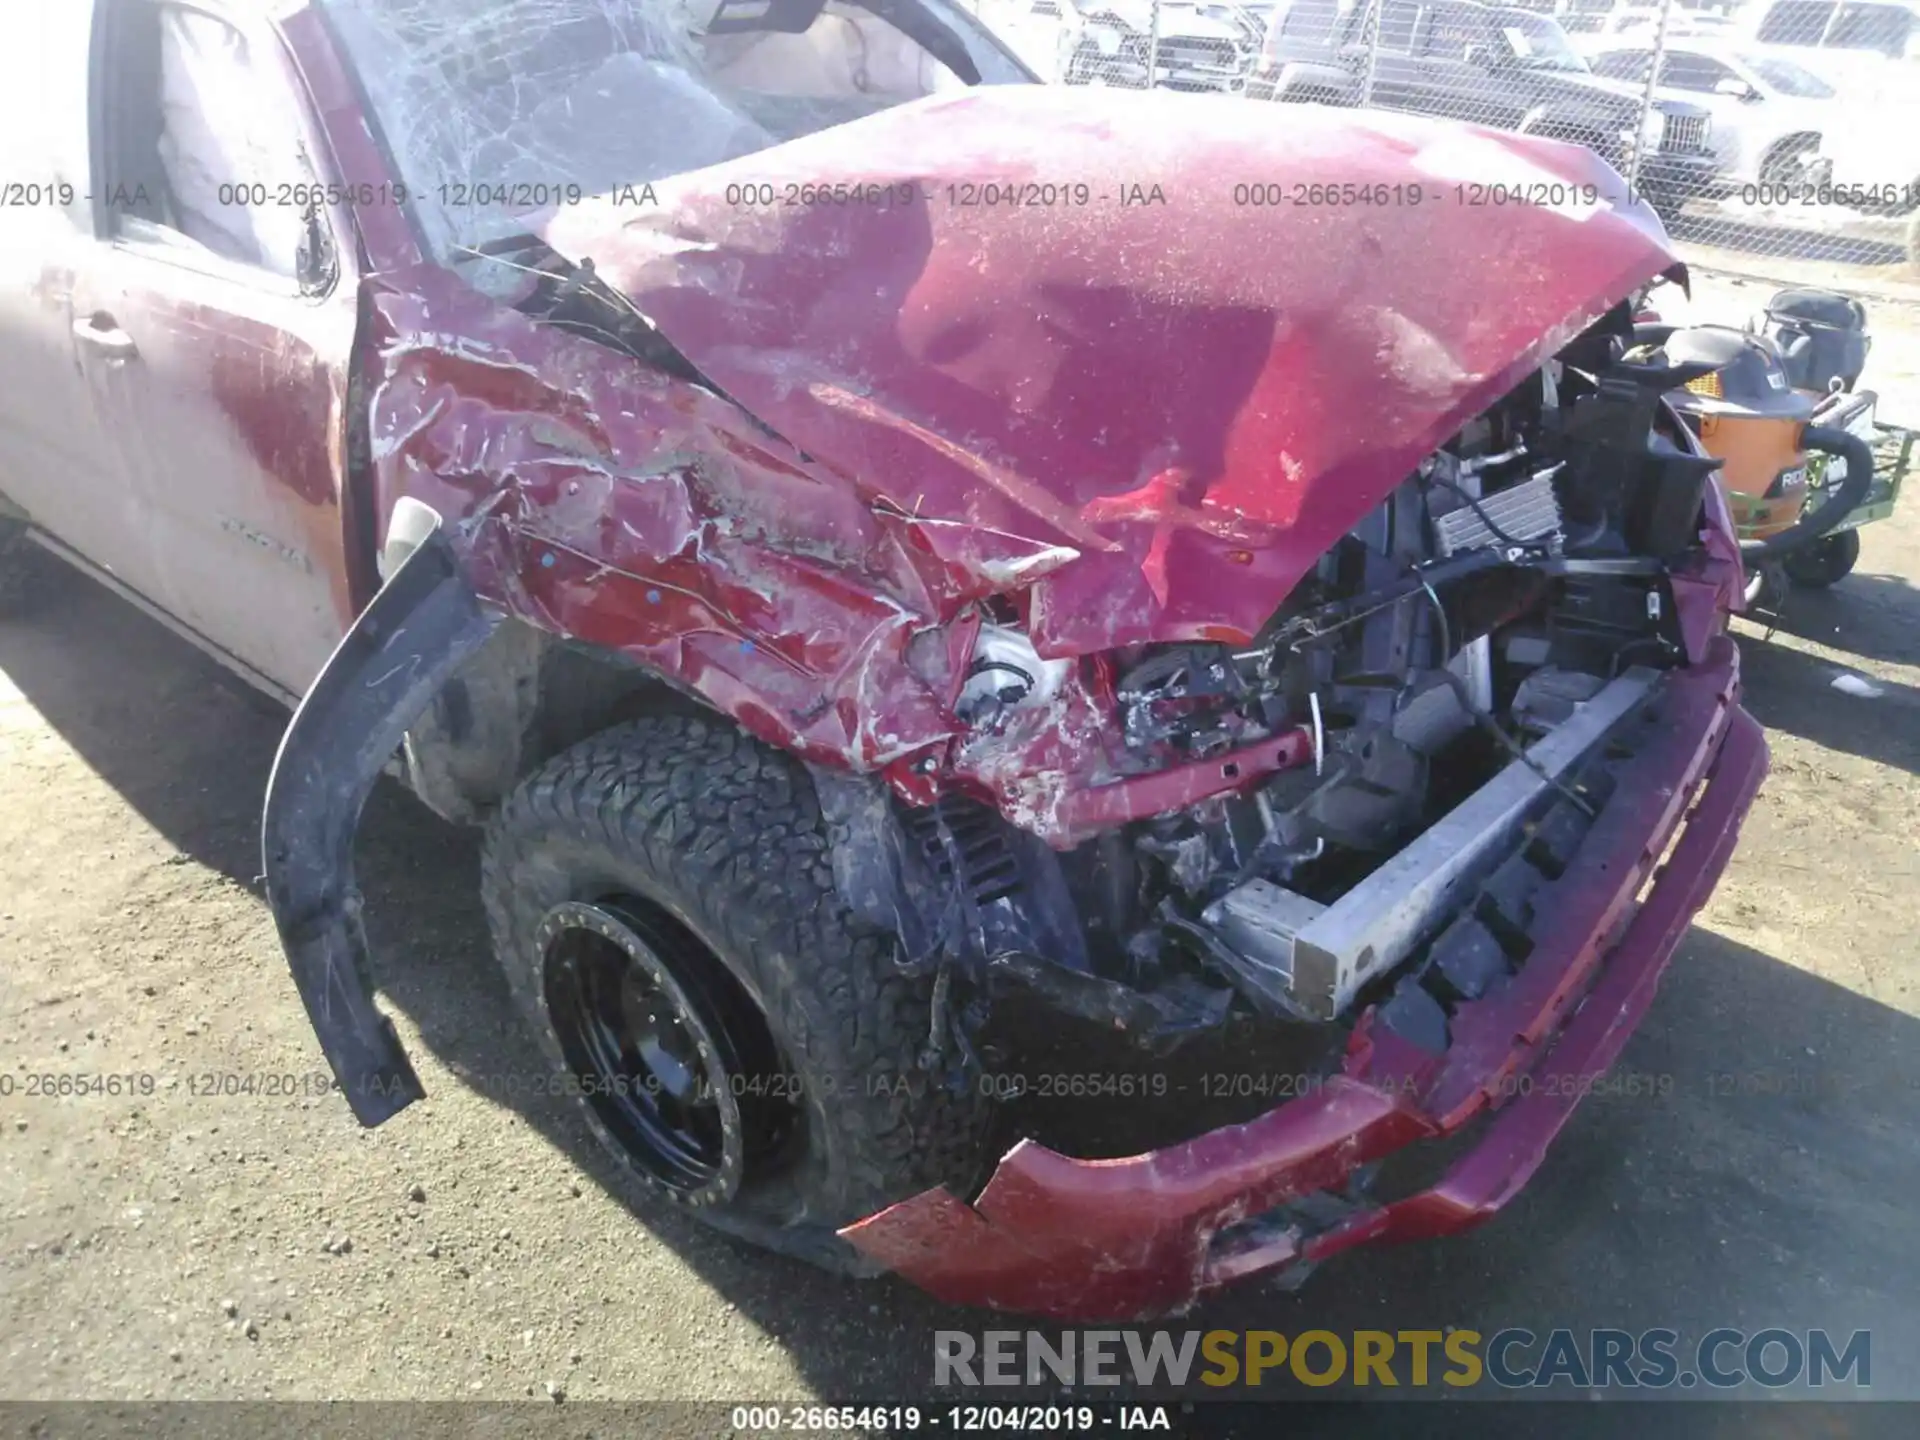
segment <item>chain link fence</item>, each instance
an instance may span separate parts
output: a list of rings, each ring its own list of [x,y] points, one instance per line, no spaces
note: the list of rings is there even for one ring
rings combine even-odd
[[[1248,124],[1267,123],[1251,106],[1314,103],[1412,111],[1586,144],[1604,157],[1659,211],[1684,255],[1708,268],[1856,292],[1920,297],[1920,8],[1896,0],[1394,0],[979,0],[978,12],[1041,76],[1063,84],[1166,88],[1239,97],[1249,106]]]

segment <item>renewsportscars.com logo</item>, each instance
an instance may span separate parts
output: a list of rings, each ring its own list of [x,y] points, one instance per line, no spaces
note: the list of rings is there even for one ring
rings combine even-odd
[[[1716,1328],[1687,1347],[1674,1329],[1553,1329],[1542,1335],[1525,1328],[1505,1328],[1492,1334],[1453,1327],[1443,1330],[1270,1331],[1068,1330],[1051,1333],[1031,1330],[935,1331],[934,1380],[936,1386],[1100,1385],[1245,1387],[1271,1385],[1468,1388],[1488,1384],[1507,1389],[1598,1388],[1666,1389],[1851,1385],[1862,1390],[1871,1386],[1871,1332],[1810,1330]]]

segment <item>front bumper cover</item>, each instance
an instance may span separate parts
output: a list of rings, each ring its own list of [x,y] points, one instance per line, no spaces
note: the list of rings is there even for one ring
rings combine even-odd
[[[1128,1159],[1083,1162],[1025,1140],[1009,1152],[972,1205],[941,1188],[925,1192],[843,1229],[853,1246],[944,1300],[1075,1320],[1141,1319],[1181,1310],[1220,1285],[1261,1272],[1317,1262],[1361,1243],[1430,1237],[1462,1230],[1487,1219],[1525,1186],[1579,1098],[1612,1063],[1644,1013],[1676,944],[1724,869],[1768,763],[1760,726],[1739,705],[1738,651],[1724,633],[1712,639],[1700,665],[1672,674],[1663,693],[1664,730],[1634,762],[1544,908],[1555,920],[1512,982],[1455,1012],[1448,1052],[1433,1057],[1361,1022],[1342,1068],[1321,1087],[1258,1118]],[[1346,1186],[1356,1170],[1412,1143],[1451,1135],[1492,1110],[1484,1132],[1435,1185],[1396,1201],[1352,1211],[1327,1224],[1287,1219],[1281,1207]],[[1242,1224],[1274,1212],[1273,1224]]]

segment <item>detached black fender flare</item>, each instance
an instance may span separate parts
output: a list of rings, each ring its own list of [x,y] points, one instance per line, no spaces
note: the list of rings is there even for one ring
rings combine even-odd
[[[502,616],[485,608],[464,575],[437,516],[428,511],[432,528],[397,566],[336,648],[295,713],[280,745],[267,790],[263,823],[263,870],[268,901],[292,975],[333,1074],[361,1125],[375,1127],[425,1094],[392,1025],[374,1004],[352,848],[363,807],[378,777],[439,689],[499,626]]]

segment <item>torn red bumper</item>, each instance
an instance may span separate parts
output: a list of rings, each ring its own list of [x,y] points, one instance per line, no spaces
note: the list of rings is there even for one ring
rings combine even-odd
[[[931,1190],[849,1226],[842,1233],[854,1246],[944,1300],[1078,1320],[1143,1318],[1179,1310],[1219,1285],[1299,1261],[1315,1262],[1358,1244],[1434,1236],[1465,1229],[1489,1217],[1521,1190],[1592,1080],[1609,1068],[1646,1009],[1677,942],[1717,881],[1768,765],[1760,726],[1739,705],[1738,653],[1729,637],[1714,637],[1701,664],[1671,676],[1662,697],[1662,736],[1634,759],[1573,863],[1538,908],[1556,922],[1508,985],[1454,1012],[1450,1049],[1435,1057],[1359,1022],[1341,1072],[1318,1089],[1245,1124],[1215,1130],[1175,1146],[1119,1160],[1079,1161],[1025,1140],[1007,1155],[971,1206],[943,1189]],[[1429,1189],[1354,1212],[1327,1228],[1279,1224],[1226,1233],[1229,1226],[1346,1182],[1355,1169],[1417,1141],[1447,1136],[1494,1109],[1478,1142]]]

